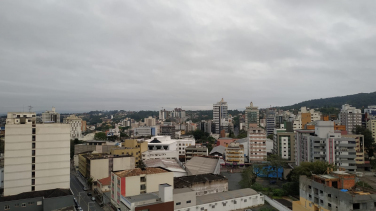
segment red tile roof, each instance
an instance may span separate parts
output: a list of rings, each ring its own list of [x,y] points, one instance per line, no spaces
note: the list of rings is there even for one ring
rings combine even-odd
[[[98,182],[102,184],[103,185],[110,185],[111,181],[111,177],[109,175],[109,177],[98,180]]]

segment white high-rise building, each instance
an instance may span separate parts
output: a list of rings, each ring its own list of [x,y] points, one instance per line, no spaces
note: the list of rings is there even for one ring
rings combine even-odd
[[[19,113],[8,113],[6,121],[6,125],[4,163],[4,196],[15,195],[25,192],[45,190],[59,188],[70,189],[70,129],[69,125],[56,123],[52,124],[45,123],[43,124],[36,124],[36,114],[33,112],[21,112]]]
[[[60,123],[60,114],[55,111],[55,106],[54,108],[53,106],[51,111],[46,111],[42,113],[42,122],[51,122]]]
[[[215,133],[218,134],[219,134],[222,129],[225,129],[226,132],[228,132],[228,106],[226,101],[225,103],[222,97],[222,100],[219,102],[215,104],[213,104],[213,122],[215,125]]]
[[[82,119],[74,115],[70,115],[70,116],[63,119],[63,123],[72,125],[71,126],[71,128],[70,135],[72,140],[77,139],[81,139],[82,135],[81,124],[82,126]]]
[[[342,108],[340,113],[339,114],[340,125],[345,125],[346,127],[346,131],[350,134],[352,134],[353,129],[356,128],[357,125],[361,126],[362,124],[362,117],[361,110],[354,107],[352,107],[348,104],[344,104],[346,105],[342,105]]]

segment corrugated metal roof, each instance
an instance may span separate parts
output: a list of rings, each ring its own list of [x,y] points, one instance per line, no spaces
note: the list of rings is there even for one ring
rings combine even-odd
[[[216,146],[218,147],[214,147],[209,154],[211,154],[217,152],[223,154],[224,154],[226,147],[222,146]]]
[[[228,200],[241,197],[254,195],[258,194],[255,190],[248,188],[244,189],[241,189],[232,191],[210,194],[197,197],[196,198],[196,205],[200,205],[215,202],[219,202],[224,200]]]
[[[175,172],[185,172],[183,173],[187,172],[179,165],[175,159],[149,159],[151,160],[147,160],[143,161],[146,166],[149,167],[161,167],[169,170]]]
[[[192,175],[214,173],[216,166],[219,161],[218,159],[207,158],[201,157],[194,157],[190,159],[192,160],[187,161],[186,166],[187,171]]]

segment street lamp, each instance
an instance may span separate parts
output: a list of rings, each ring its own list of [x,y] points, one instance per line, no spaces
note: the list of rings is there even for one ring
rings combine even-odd
[[[88,211],[90,210],[90,203],[93,203],[95,207],[95,202],[88,202]]]

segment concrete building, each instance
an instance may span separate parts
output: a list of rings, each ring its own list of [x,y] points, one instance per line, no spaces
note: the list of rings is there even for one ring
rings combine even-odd
[[[230,143],[228,147],[226,148],[225,153],[225,159],[226,163],[229,163],[233,165],[244,165],[244,146],[238,143]]]
[[[175,150],[148,150],[142,153],[142,159],[143,161],[157,159],[179,159],[179,152]]]
[[[195,156],[208,156],[208,148],[203,146],[193,145],[192,147],[192,145],[185,148],[185,160],[187,161],[194,157]]]
[[[356,149],[355,147],[356,153],[356,160],[355,158],[356,164],[365,164],[365,158],[364,151],[365,153],[364,146],[364,135],[356,134],[345,134],[347,135],[342,135],[342,137],[347,138],[351,138],[355,139],[356,143]]]
[[[350,134],[352,134],[353,129],[358,125],[361,126],[362,124],[362,117],[361,110],[351,106],[347,104],[343,105],[342,104],[342,108],[339,114],[339,116],[340,124],[346,126],[346,131]]]
[[[108,176],[108,177],[97,180],[97,189],[100,190],[101,193],[108,192],[111,190],[111,176]]]
[[[315,130],[296,130],[295,147],[295,155],[296,153],[295,161],[296,165],[300,165],[300,163],[305,161],[309,162],[313,162],[319,160],[328,162],[340,167],[344,168],[349,171],[356,171],[356,139],[348,137],[342,137],[341,131],[335,131],[333,122],[329,121],[317,121],[315,126]]]
[[[250,148],[250,144],[249,139],[247,136],[246,138],[240,139],[235,140],[234,143],[237,143],[243,146],[244,150],[243,153],[244,159],[244,163],[249,163],[249,158]]]
[[[183,110],[180,108],[175,108],[175,109],[171,111],[171,117],[174,118],[184,119],[186,118],[186,114],[185,110]]]
[[[366,114],[368,118],[375,117],[376,117],[376,105],[371,105],[364,109],[364,113]]]
[[[266,148],[266,132],[263,128],[259,127],[252,127],[248,130],[249,148],[249,162],[258,162],[265,161],[267,155]]]
[[[221,175],[215,174],[202,174],[200,175],[195,175],[179,177],[175,177],[174,180],[174,187],[175,189],[184,188],[190,188],[190,189],[195,191],[196,192],[195,196],[202,196],[204,195],[216,193],[228,191],[228,179],[225,177]]]
[[[149,150],[157,150],[162,149],[162,145],[164,150],[176,150],[180,156],[185,156],[185,148],[189,146],[195,145],[195,140],[193,137],[189,137],[178,139],[173,139],[172,140],[170,136],[155,136],[150,139],[144,140],[148,142]]]
[[[70,137],[72,140],[77,139],[81,139],[82,137],[82,133],[81,129],[82,123],[82,119],[74,115],[70,115],[70,116],[63,119],[63,123],[66,124],[70,124],[71,128],[70,135]]]
[[[46,124],[36,124],[36,114],[33,112],[21,112],[19,113],[8,113],[6,121],[4,164],[4,196],[15,195],[25,192],[48,190],[57,188],[70,189],[70,129],[69,125],[56,123]]]
[[[155,159],[151,160],[148,160],[144,161],[145,166],[148,167],[157,167],[162,168],[174,173],[174,177],[178,177],[187,176],[187,172],[183,169],[182,164],[177,160],[179,159]]]
[[[273,154],[277,155],[283,159],[293,162],[295,161],[295,134],[292,130],[286,129],[276,129],[274,130],[273,141]]]
[[[266,115],[266,131],[267,135],[273,134],[274,130],[275,127],[276,129],[276,114],[274,110],[267,110]]]
[[[251,127],[255,127],[259,126],[259,112],[258,107],[254,107],[252,102],[251,101],[250,106],[246,107],[245,112],[245,124],[246,128],[244,129],[248,130],[250,127],[251,124]]]
[[[135,157],[135,165],[137,166],[142,158],[142,153],[148,150],[147,143],[148,142],[142,141],[138,141],[133,139],[129,139],[122,143],[122,147],[112,148],[110,154],[115,155],[130,155],[134,157]]]
[[[366,126],[366,128],[372,132],[372,136],[376,141],[376,118],[372,118],[368,120]]]
[[[226,133],[227,131],[228,133],[228,106],[226,101],[225,103],[222,97],[222,100],[219,102],[215,104],[213,104],[213,122],[215,125],[215,133],[218,134],[219,134],[222,129],[224,129]]]
[[[146,168],[144,169],[136,168],[134,169],[116,172],[112,172],[111,177],[111,200],[115,205],[119,205],[124,198],[124,197],[135,196],[146,193],[150,193],[159,191],[159,184],[164,184],[166,183],[173,187],[173,172],[169,172],[161,168]]]
[[[185,165],[186,169],[188,175],[196,175],[213,173],[214,174],[220,174],[220,159],[213,158],[197,157],[193,157],[191,160],[187,161]]]
[[[217,146],[213,148],[209,154],[211,156],[215,156],[221,158],[222,158],[226,155],[225,154],[226,147],[222,146]]]
[[[254,207],[259,206],[264,204],[264,196],[249,188],[210,194],[201,196],[194,196],[194,191],[187,188],[182,189],[174,189],[174,198],[175,210],[182,211],[188,210],[211,211],[217,211],[244,210],[248,207]]]
[[[161,125],[160,128],[160,134],[158,135],[165,136],[170,136],[173,140],[175,137],[175,126],[163,125]]]
[[[144,118],[145,127],[146,126],[150,126],[148,127],[152,126],[155,126],[156,124],[156,118],[154,118],[150,116],[148,118]]]
[[[79,172],[86,178],[92,177],[94,181],[104,178],[109,177],[112,171],[118,171],[131,169],[135,168],[135,158],[130,155],[115,155],[100,153],[87,153],[83,154],[79,154]]]
[[[64,210],[75,210],[74,205],[75,207],[74,201],[74,197],[70,189],[54,189],[37,191],[29,192],[25,192],[15,195],[10,196],[0,197],[0,206],[2,210],[19,211],[41,211]]]
[[[237,139],[232,138],[224,137],[222,138],[218,138],[216,142],[217,147],[218,146],[222,146],[226,147],[231,143],[235,141]]]
[[[42,122],[51,122],[60,123],[60,114],[56,112],[55,107],[54,108],[53,106],[51,111],[46,111],[42,113]]]
[[[165,121],[165,120],[170,118],[171,114],[170,116],[170,111],[166,111],[165,109],[161,110],[159,112],[159,120]]]
[[[159,192],[144,194],[139,195],[130,197],[122,197],[121,200],[126,207],[126,211],[172,211],[174,210],[173,195],[173,187],[167,184],[160,184],[159,187]]]
[[[320,210],[327,211],[331,210],[344,211],[351,211],[355,210],[370,211],[376,209],[376,192],[369,188],[365,189],[360,186],[356,186],[356,175],[347,173],[343,171],[335,171],[325,175],[313,175],[311,179],[306,176],[300,176],[299,182],[300,184],[300,201],[293,201],[293,211],[307,211]]]
[[[134,128],[134,135],[135,137],[148,136],[153,136],[157,135],[157,131],[156,127],[144,126],[142,127]]]
[[[82,122],[81,126],[81,130],[82,132],[86,132],[87,128],[87,122],[82,120],[81,124]],[[95,128],[94,127],[94,129],[95,129]]]

